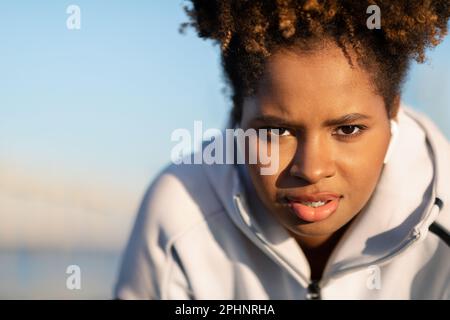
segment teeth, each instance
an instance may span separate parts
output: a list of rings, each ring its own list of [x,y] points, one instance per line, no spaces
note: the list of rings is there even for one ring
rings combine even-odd
[[[312,207],[317,207],[325,205],[328,202],[326,201],[319,201],[315,202],[301,201],[302,204]]]

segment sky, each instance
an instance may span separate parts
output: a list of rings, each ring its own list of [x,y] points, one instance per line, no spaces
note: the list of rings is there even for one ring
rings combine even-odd
[[[222,128],[227,109],[225,100],[221,92],[222,86],[218,62],[217,49],[203,41],[196,40],[192,31],[183,37],[178,31],[178,25],[186,20],[180,1],[130,1],[125,6],[123,1],[80,1],[76,3],[81,9],[81,30],[66,29],[66,9],[70,2],[60,1],[16,1],[7,3],[1,2],[0,36],[2,40],[0,66],[0,148],[2,160],[74,177],[101,179],[108,183],[118,183],[128,186],[134,193],[142,188],[143,180],[149,180],[162,165],[169,161],[171,144],[170,134],[174,129],[192,126],[191,119],[202,119],[206,126]]]

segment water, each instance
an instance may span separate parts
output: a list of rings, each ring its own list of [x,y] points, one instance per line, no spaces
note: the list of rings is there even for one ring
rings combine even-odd
[[[85,252],[73,251],[69,252],[54,250],[28,251],[27,250],[9,251],[2,250],[0,254],[0,299],[109,299],[113,298],[112,292],[118,271],[121,252]],[[69,290],[66,286],[66,281],[70,274],[66,274],[68,265],[79,265],[81,272],[81,290]]]

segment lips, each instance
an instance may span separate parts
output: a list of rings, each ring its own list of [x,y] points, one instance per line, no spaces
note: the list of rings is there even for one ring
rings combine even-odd
[[[327,218],[336,211],[339,205],[341,196],[337,194],[333,193],[325,192],[320,193],[303,195],[289,196],[286,197],[288,205],[291,210],[296,216],[305,221],[310,222],[315,222],[323,220]],[[312,202],[325,202],[325,204],[317,207],[313,207],[306,204]]]
[[[297,202],[301,202],[303,201],[308,202],[327,201],[332,200],[338,198],[340,198],[340,195],[334,193],[326,192],[322,192],[320,193],[310,194],[294,196],[287,196],[286,198],[290,201]]]

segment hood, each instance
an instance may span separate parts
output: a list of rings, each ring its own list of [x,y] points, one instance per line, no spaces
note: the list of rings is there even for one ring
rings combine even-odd
[[[398,113],[399,133],[390,160],[383,168],[379,181],[368,203],[355,218],[333,252],[324,271],[323,280],[338,274],[380,263],[391,258],[405,250],[419,240],[426,237],[430,225],[438,216],[440,211],[449,210],[450,176],[450,146],[444,136],[427,117],[403,105]],[[216,194],[221,201],[231,219],[254,244],[269,255],[272,259],[284,267],[292,276],[305,285],[309,283],[310,271],[307,260],[294,238],[268,213],[256,195],[243,165],[206,165],[204,167]]]

